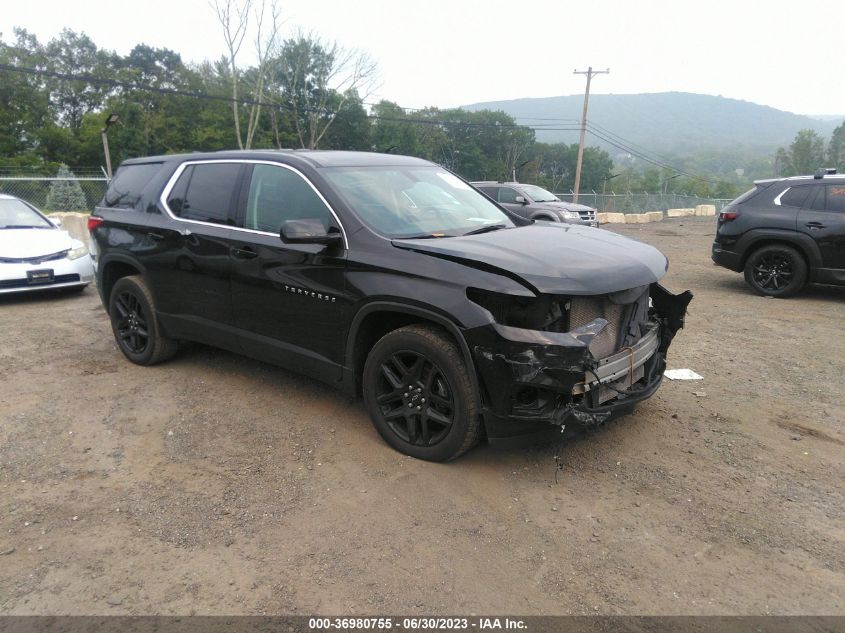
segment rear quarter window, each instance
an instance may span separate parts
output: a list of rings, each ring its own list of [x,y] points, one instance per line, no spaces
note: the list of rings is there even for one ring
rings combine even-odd
[[[806,201],[811,188],[810,186],[798,186],[789,189],[781,195],[780,202],[782,206],[793,207],[802,207]]]
[[[100,206],[110,208],[141,210],[141,199],[143,190],[162,167],[162,163],[144,163],[125,165],[121,166],[110,183]]]

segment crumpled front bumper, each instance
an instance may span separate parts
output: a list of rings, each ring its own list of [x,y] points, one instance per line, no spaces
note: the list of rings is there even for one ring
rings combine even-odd
[[[641,337],[636,343],[602,359],[595,359],[590,352],[590,342],[608,323],[601,318],[570,332],[563,333],[528,330],[495,324],[473,331],[468,337],[483,390],[483,412],[488,438],[493,442],[546,431],[596,426],[621,413],[627,412],[637,403],[650,397],[661,384],[667,350],[677,330],[683,327],[683,319],[692,296],[689,292],[673,295],[657,284],[653,284],[650,291],[653,306]]]

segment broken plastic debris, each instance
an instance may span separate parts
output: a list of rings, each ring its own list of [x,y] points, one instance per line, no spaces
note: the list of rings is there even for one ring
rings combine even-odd
[[[705,397],[707,393],[699,391],[696,391],[692,393],[697,397]]]
[[[682,369],[673,369],[664,371],[664,375],[671,380],[702,380],[703,377],[692,370],[687,368]]]

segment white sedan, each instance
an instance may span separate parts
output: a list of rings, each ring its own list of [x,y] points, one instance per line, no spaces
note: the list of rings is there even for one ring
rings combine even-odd
[[[9,195],[0,194],[0,295],[4,294],[61,288],[81,290],[93,281],[94,272],[91,258],[84,243],[71,237],[29,203]]]

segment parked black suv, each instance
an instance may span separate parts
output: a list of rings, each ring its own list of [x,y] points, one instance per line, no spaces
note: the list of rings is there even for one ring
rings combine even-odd
[[[845,176],[832,169],[824,169],[811,176],[755,181],[755,187],[726,206],[718,217],[717,231],[712,248],[712,258],[715,263],[738,272],[743,271],[748,284],[759,294],[776,297],[786,297],[799,292],[807,281],[829,284],[845,285]]]
[[[510,182],[479,181],[470,183],[506,209],[518,215],[529,219],[585,225],[598,227],[596,209],[585,205],[562,201],[552,193],[538,186],[524,183]]]
[[[293,369],[362,396],[378,432],[396,449],[425,460],[451,460],[470,448],[485,434],[493,441],[555,428],[595,425],[655,392],[661,381],[667,348],[682,323],[691,294],[673,295],[657,283],[667,269],[666,257],[651,247],[614,234],[571,225],[536,224],[505,211],[451,173],[427,161],[402,156],[330,151],[247,151],[144,158],[124,162],[89,221],[97,258],[98,287],[121,351],[133,362],[147,366],[172,356],[182,339],[210,344]]]

